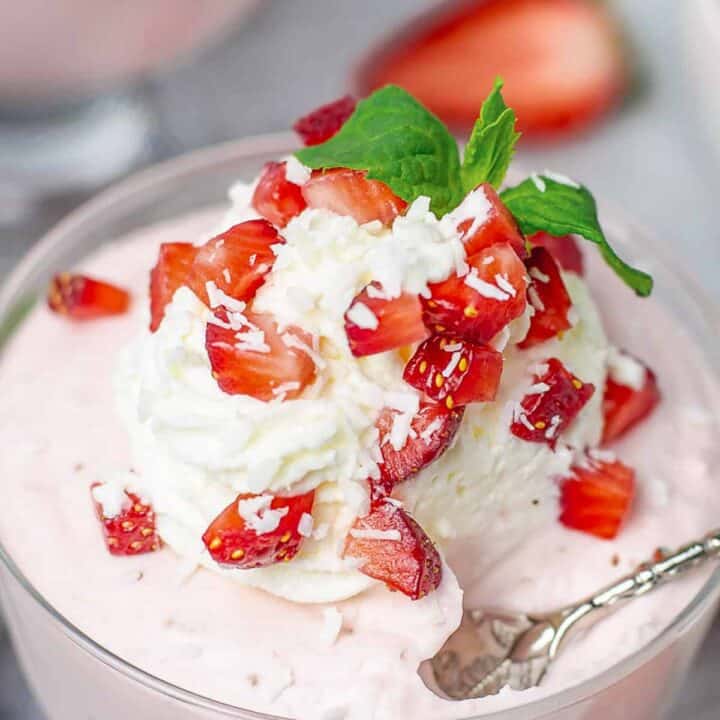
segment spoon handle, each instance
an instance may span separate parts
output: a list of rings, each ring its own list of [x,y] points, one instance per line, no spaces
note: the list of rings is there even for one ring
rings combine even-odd
[[[555,655],[560,645],[567,637],[571,629],[580,628],[579,622],[592,614],[591,622],[604,615],[603,611],[613,609],[618,604],[643,595],[680,574],[698,566],[710,559],[720,557],[720,528],[707,534],[704,538],[687,544],[673,552],[659,548],[651,559],[639,566],[637,570],[579,603],[565,609],[555,616],[556,633],[550,651],[551,658]]]

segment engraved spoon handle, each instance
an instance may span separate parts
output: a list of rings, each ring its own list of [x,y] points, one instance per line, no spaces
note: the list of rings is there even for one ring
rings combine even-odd
[[[607,611],[627,601],[645,594],[661,584],[711,559],[720,557],[720,528],[707,534],[703,539],[689,543],[670,554],[660,550],[660,557],[652,559],[643,564],[634,572],[582,601],[559,612],[548,618],[556,628],[556,633],[550,648],[550,657],[554,657],[560,645],[567,637],[570,631],[587,625],[579,622],[592,614],[592,620],[588,620],[588,624],[603,616],[603,611]]]

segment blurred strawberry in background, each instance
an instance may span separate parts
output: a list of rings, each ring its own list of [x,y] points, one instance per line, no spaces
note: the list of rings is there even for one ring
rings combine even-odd
[[[471,2],[446,3],[402,29],[366,59],[357,75],[358,92],[363,95],[392,82],[407,89],[456,130],[466,131],[471,127],[486,92],[498,75],[505,79],[504,95],[508,104],[517,111],[519,127],[527,137],[558,137],[583,130],[620,103],[628,84],[628,74],[619,30],[604,4],[598,0],[475,0]]]

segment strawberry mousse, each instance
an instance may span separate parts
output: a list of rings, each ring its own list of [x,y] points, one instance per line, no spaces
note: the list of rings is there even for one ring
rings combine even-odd
[[[319,109],[295,125],[306,146],[293,156],[269,161],[256,181],[234,185],[228,212],[210,211],[153,227],[103,248],[76,270],[53,279],[46,306],[36,308],[16,333],[0,368],[4,388],[0,430],[15,450],[0,457],[4,490],[0,539],[22,570],[54,607],[96,641],[137,667],[187,690],[239,707],[294,718],[470,717],[520,705],[577,683],[632,653],[667,626],[699,589],[702,578],[692,577],[614,617],[573,644],[540,687],[457,704],[439,699],[425,687],[416,671],[457,628],[464,604],[544,611],[577,599],[633,567],[661,543],[675,545],[711,528],[720,514],[710,472],[718,389],[702,359],[669,316],[651,299],[652,278],[619,258],[599,223],[593,197],[581,183],[547,171],[508,188],[503,181],[519,134],[498,82],[483,106],[462,160],[455,141],[441,122],[401,89],[389,85],[359,103],[348,97]],[[663,351],[671,335],[682,360]],[[65,538],[48,556],[48,538]]]

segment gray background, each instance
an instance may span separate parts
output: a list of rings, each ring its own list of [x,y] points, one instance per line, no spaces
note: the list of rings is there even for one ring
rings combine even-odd
[[[643,72],[641,90],[619,115],[586,136],[560,145],[521,150],[519,161],[539,169],[549,168],[577,177],[607,199],[620,206],[665,241],[677,247],[700,283],[720,300],[720,284],[715,280],[720,258],[720,224],[716,218],[720,188],[720,151],[704,133],[689,71],[683,54],[680,12],[686,0],[618,0],[614,3],[622,17]],[[251,134],[286,129],[302,112],[343,93],[352,65],[389,26],[434,3],[430,0],[265,0],[256,14],[221,45],[203,54],[195,64],[181,68],[143,89],[157,116],[155,155],[167,156],[209,143]],[[673,720],[716,720],[720,686],[715,680],[720,669],[720,625],[716,625],[672,716]],[[28,222],[11,228],[0,226],[0,274],[6,272],[48,225],[83,198],[69,193],[45,205]],[[0,720],[42,720],[42,715],[32,700],[17,669],[6,639],[0,635]]]

